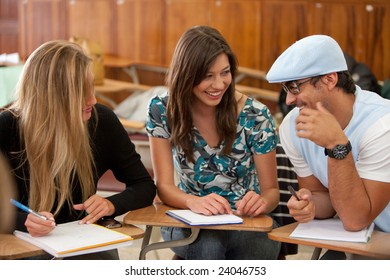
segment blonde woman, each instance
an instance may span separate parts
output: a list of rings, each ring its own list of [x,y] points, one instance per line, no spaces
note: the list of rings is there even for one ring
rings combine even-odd
[[[17,184],[20,202],[50,218],[46,221],[29,214],[18,212],[16,229],[28,231],[32,236],[42,236],[51,232],[55,224],[78,220],[82,223],[93,223],[103,217],[120,215],[128,211],[150,205],[154,198],[156,189],[153,181],[140,159],[126,132],[113,112],[102,105],[96,103],[94,92],[91,59],[86,56],[78,45],[65,41],[52,41],[44,44],[32,53],[25,65],[17,89],[18,99],[6,110],[0,114],[0,149],[8,159]],[[110,168],[118,180],[126,184],[126,189],[121,193],[105,198],[96,194],[97,180]]]

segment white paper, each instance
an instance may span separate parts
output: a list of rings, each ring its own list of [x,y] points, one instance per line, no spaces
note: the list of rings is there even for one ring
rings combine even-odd
[[[301,238],[318,239],[339,241],[356,242],[361,242],[366,243],[370,238],[375,224],[371,224],[370,227],[360,231],[354,231],[354,232],[345,230],[341,220],[337,218],[333,218],[331,219],[317,220],[313,220],[307,223],[299,223],[295,230],[290,234],[290,237]]]
[[[14,231],[14,235],[41,248],[50,254],[57,257],[66,257],[83,254],[107,250],[124,246],[132,245],[131,236],[94,224],[79,224],[78,221],[68,223],[60,224],[48,235],[39,237],[32,237],[29,233],[18,231]]]
[[[232,214],[212,215],[208,216],[192,212],[191,210],[168,210],[166,213],[171,216],[182,221],[187,224],[192,225],[209,225],[232,224],[239,224],[243,222],[242,218]]]

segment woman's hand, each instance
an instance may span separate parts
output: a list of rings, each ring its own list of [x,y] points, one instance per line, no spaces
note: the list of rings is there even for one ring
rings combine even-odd
[[[88,198],[84,203],[80,204],[77,204],[72,207],[77,210],[82,211],[84,210],[87,214],[87,216],[83,218],[80,222],[82,224],[86,223],[90,224],[94,223],[102,217],[107,216],[113,215],[115,212],[115,208],[113,204],[108,200],[96,194]]]
[[[26,227],[31,236],[36,237],[47,235],[49,233],[55,228],[56,224],[53,216],[51,213],[43,211],[38,213],[48,218],[48,220],[45,220],[30,213],[27,217],[25,224]]]
[[[248,216],[256,216],[266,212],[267,207],[267,203],[259,193],[258,195],[255,191],[250,191],[245,194],[243,198],[236,203],[237,214],[239,215]]]
[[[206,196],[200,197],[191,195],[191,197],[186,200],[187,207],[192,211],[196,213],[207,215],[228,214],[232,214],[232,210],[228,201],[224,198],[217,194],[213,193]]]

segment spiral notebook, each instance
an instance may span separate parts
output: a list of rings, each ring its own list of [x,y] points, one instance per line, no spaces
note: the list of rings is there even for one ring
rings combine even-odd
[[[130,236],[102,226],[94,224],[79,224],[78,221],[68,223],[58,224],[52,232],[45,236],[37,237],[32,237],[29,233],[15,230],[14,235],[19,238],[24,240],[42,249],[55,257],[61,258],[84,254],[98,252],[131,245],[134,239]]]
[[[242,218],[232,214],[228,214],[212,215],[208,216],[196,213],[189,210],[167,210],[166,214],[187,224],[195,226],[206,225],[210,225],[233,224],[240,224],[244,222]]]
[[[290,237],[301,238],[318,239],[338,241],[354,242],[358,242],[367,243],[371,237],[374,227],[374,223],[362,230],[358,231],[348,231],[344,229],[342,222],[339,218],[333,218],[331,219],[317,220],[313,220],[307,223],[299,223],[295,229],[290,235]]]

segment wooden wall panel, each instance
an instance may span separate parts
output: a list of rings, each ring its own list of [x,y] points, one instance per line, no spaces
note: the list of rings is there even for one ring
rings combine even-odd
[[[66,39],[66,31],[64,27],[66,20],[65,6],[63,0],[31,0],[25,1],[19,0],[19,25],[20,29],[19,40],[19,52],[22,59],[26,58],[39,46],[46,41],[58,39]]]
[[[239,64],[248,67],[258,69],[260,68],[260,51],[261,28],[260,5],[260,1],[227,0],[223,1],[219,0],[214,3],[213,17],[211,17],[212,25],[220,31],[226,39],[237,56],[239,53]]]
[[[262,36],[260,52],[260,70],[268,71],[276,59],[286,48],[299,39],[307,35],[308,33],[308,15],[309,9],[307,1],[280,1],[268,0],[266,1],[262,1],[261,12],[261,38]],[[280,88],[278,85],[267,85],[265,82],[262,86],[271,88],[276,90]]]
[[[163,6],[161,0],[126,0],[117,2],[116,7],[117,10],[116,31],[118,39],[117,42],[117,55],[129,58],[135,61],[140,61],[149,63],[162,64],[163,50],[164,45],[162,23],[163,21],[162,16]]]
[[[208,0],[165,0],[166,3],[164,16],[163,29],[165,40],[165,49],[163,59],[163,63],[167,65],[169,64],[176,45],[182,34],[190,27],[196,25],[209,25],[210,21],[212,6],[211,7],[212,2]]]
[[[358,61],[364,61],[366,58],[364,42],[366,40],[364,26],[368,20],[366,15],[364,12],[364,6],[360,3],[340,3],[340,1],[330,2],[321,1],[323,2],[313,3],[310,7],[310,14],[309,35],[314,34],[323,34],[331,36],[339,43],[342,49]]]
[[[115,22],[116,18],[113,0],[96,0],[92,1],[88,0],[72,0],[70,1],[66,1],[68,14],[67,27],[67,35],[68,39],[73,36],[86,38],[98,42],[102,47],[105,53],[117,53],[116,44]]]
[[[17,52],[18,40],[18,3],[14,0],[2,0],[0,3],[0,54],[5,53],[12,53]]]
[[[321,33],[333,36],[347,52],[351,54],[359,61],[368,65],[380,81],[390,77],[389,61],[390,57],[390,2],[386,0],[169,0],[19,0],[18,24],[15,20],[16,8],[9,8],[10,3],[14,4],[16,0],[0,0],[0,50],[11,52],[18,51],[24,59],[37,47],[45,41],[56,39],[68,39],[73,35],[86,37],[101,42],[106,53],[127,57],[138,61],[168,65],[175,47],[179,38],[185,30],[194,25],[209,24],[219,29],[226,38],[238,56],[240,65],[267,71],[274,61],[290,44],[307,35]],[[19,32],[19,36],[16,40],[15,32]]]
[[[387,4],[366,4],[364,8],[367,15],[368,20],[363,23],[368,27],[367,34],[363,48],[366,53],[366,59],[364,60],[369,67],[374,71],[375,75],[381,79],[390,79],[390,4],[388,1]]]

